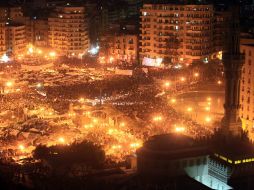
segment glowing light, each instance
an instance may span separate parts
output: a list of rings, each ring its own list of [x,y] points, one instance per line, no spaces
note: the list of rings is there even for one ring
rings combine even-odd
[[[120,127],[124,127],[126,124],[123,122],[121,122],[120,125]]]
[[[211,117],[207,116],[206,118],[205,116],[205,120],[208,124],[209,123],[212,121]]]
[[[208,101],[210,102],[212,99],[211,97],[208,97],[207,100]]]
[[[199,77],[199,73],[194,73],[194,77]]]
[[[222,59],[223,52],[221,51],[219,51],[217,55],[217,57],[219,60],[223,60]]]
[[[131,143],[130,146],[132,148],[137,148],[141,147],[141,144],[139,143]]]
[[[187,112],[192,112],[193,110],[193,108],[192,107],[188,107],[187,110]]]
[[[39,49],[37,50],[38,54],[42,54],[42,50]]]
[[[114,60],[115,59],[111,56],[109,59],[109,61],[111,64]]]
[[[83,103],[85,99],[84,98],[80,98],[79,101],[81,103]]]
[[[23,152],[25,150],[25,146],[21,144],[18,146],[18,149]]]
[[[28,49],[28,53],[32,54],[34,52],[34,48],[33,47],[29,47]]]
[[[162,121],[162,116],[156,116],[154,117],[153,118],[154,123],[155,122],[159,122]]]
[[[184,132],[186,130],[185,127],[176,127],[175,130],[177,133],[182,132]]]
[[[13,86],[13,82],[9,81],[8,81],[5,83],[6,87],[12,87]]]
[[[89,129],[94,127],[94,125],[90,124],[86,125],[84,125],[85,130],[86,129]]]
[[[99,48],[93,47],[89,50],[88,51],[90,54],[95,55],[99,52]]]
[[[183,82],[187,79],[185,77],[181,77],[180,80],[182,82]]]
[[[219,80],[217,83],[219,85],[223,84],[221,83],[223,82]]]
[[[49,55],[51,57],[56,57],[56,52],[50,52]]]
[[[164,83],[164,85],[166,88],[170,87],[171,83],[168,81]]]
[[[206,111],[210,111],[210,107],[208,106],[206,107],[205,108]]]
[[[173,67],[176,69],[181,69],[182,67],[182,65],[178,64]]]
[[[59,137],[58,142],[64,144],[65,143],[65,139],[63,137]]]
[[[176,99],[174,98],[173,98],[169,101],[174,104],[175,102],[176,104]]]
[[[163,60],[162,58],[157,58],[155,59],[156,65],[161,65],[161,64]]]
[[[10,61],[10,58],[5,54],[1,57],[0,61],[1,59],[1,63],[2,62],[6,63]]]
[[[39,82],[36,86],[37,88],[41,88],[42,86],[41,82],[40,84]]]

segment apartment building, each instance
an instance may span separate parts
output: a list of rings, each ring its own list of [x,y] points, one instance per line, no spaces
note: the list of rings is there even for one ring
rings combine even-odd
[[[125,62],[126,63],[132,64],[137,61],[138,43],[138,35],[134,33],[126,32],[128,33],[120,33],[116,34],[112,37],[112,41],[110,43],[109,48],[109,52],[111,56],[115,59],[117,63]]]
[[[27,42],[33,44],[38,47],[47,47],[48,45],[48,32],[49,28],[48,23],[48,19],[46,18],[36,18],[38,17],[31,18],[27,17],[25,20],[26,30],[26,38]]]
[[[12,56],[15,57],[25,53],[26,47],[27,45],[26,40],[25,29],[25,25],[16,23],[10,23],[6,25],[6,46],[7,54]]]
[[[176,62],[190,63],[201,60],[207,62],[214,52],[213,39],[214,11],[213,5],[204,5],[196,4],[198,5],[178,4],[144,4],[141,10],[141,18],[140,29],[141,33],[140,38],[140,60],[156,60],[162,60],[163,63],[178,63]]]
[[[67,4],[66,6],[56,7],[55,11],[50,16],[48,19],[49,31],[49,46],[55,49],[59,54],[67,56],[78,56],[87,52],[89,47],[89,41],[87,29],[87,23],[85,15],[85,7],[73,7]]]
[[[240,111],[240,115],[242,122],[244,130],[245,129],[250,132],[250,136],[253,140],[254,138],[254,42],[253,44],[241,45],[241,52],[245,54],[245,61],[242,72],[241,80],[240,101],[241,108]]]
[[[0,57],[2,57],[6,52],[6,42],[5,27],[5,22],[0,22]]]
[[[23,13],[22,8],[18,6],[16,7],[9,7],[5,6],[7,7],[0,7],[0,18],[4,20],[14,20],[21,19],[23,17]]]

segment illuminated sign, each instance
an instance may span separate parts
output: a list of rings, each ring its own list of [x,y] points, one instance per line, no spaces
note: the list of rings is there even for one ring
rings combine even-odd
[[[216,153],[215,152],[214,156],[231,164],[236,164],[234,165],[247,163],[251,162],[254,162],[254,158],[249,158],[241,160],[233,160],[229,159],[224,156],[220,155]]]
[[[154,59],[145,57],[142,62],[142,65],[152,67],[161,67],[162,65],[161,66],[163,59],[162,58],[158,58]]]

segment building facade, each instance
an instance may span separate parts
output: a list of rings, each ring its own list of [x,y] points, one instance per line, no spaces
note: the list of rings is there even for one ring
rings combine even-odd
[[[138,40],[138,35],[136,34],[125,34],[121,33],[123,34],[118,34],[114,36],[113,37],[111,42],[110,43],[109,52],[111,56],[115,59],[117,63],[126,62],[124,63],[133,64],[137,59]]]
[[[6,42],[5,27],[5,22],[0,22],[0,57],[2,57],[6,52]]]
[[[19,19],[23,17],[23,11],[21,7],[17,6],[18,7],[0,7],[0,18],[6,20],[14,20]]]
[[[17,24],[11,23],[7,25],[6,26],[6,41],[7,39],[6,46],[7,54],[13,57],[15,57],[25,53],[27,43],[26,42],[25,25],[21,24]]]
[[[73,7],[66,5],[68,6],[57,7],[54,13],[48,18],[49,30],[49,46],[55,49],[59,54],[67,56],[78,56],[87,52],[89,47],[89,40],[88,36],[86,19],[85,14],[85,7]]]
[[[48,36],[49,30],[48,23],[48,19],[44,19],[36,18],[37,17],[31,18],[27,17],[26,19],[25,17],[26,33],[26,37],[27,43],[29,43],[33,44],[38,47],[47,47],[48,45]]]
[[[254,137],[254,44],[250,44],[248,45],[241,45],[241,50],[245,55],[245,62],[243,68],[241,80],[240,101],[241,106],[240,115],[242,122],[243,128],[248,131],[251,138],[253,139]]]
[[[140,58],[141,62],[145,58],[158,59],[162,59],[164,63],[174,63],[179,62],[190,63],[196,61],[203,60],[207,61],[214,52],[213,43],[214,10],[213,5],[197,5],[175,4],[144,4],[141,10],[141,18],[140,29],[141,33],[140,40]]]

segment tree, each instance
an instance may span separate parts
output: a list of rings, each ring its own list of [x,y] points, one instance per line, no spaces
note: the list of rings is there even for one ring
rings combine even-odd
[[[80,143],[74,143],[69,146],[61,145],[57,145],[49,147],[42,145],[37,146],[33,153],[33,157],[36,159],[45,161],[52,167],[53,171],[62,171],[69,172],[74,165],[85,166],[85,168],[89,168],[94,169],[102,168],[105,160],[105,154],[103,150],[98,146],[92,143],[87,141],[84,141]]]

